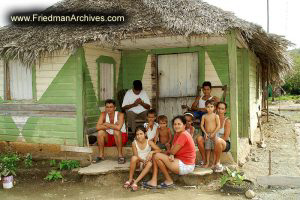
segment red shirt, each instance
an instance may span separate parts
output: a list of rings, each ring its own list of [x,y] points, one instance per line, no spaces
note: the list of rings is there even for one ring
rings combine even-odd
[[[185,132],[178,134],[177,132],[174,136],[173,142],[172,144],[174,145],[179,144],[181,147],[179,151],[175,154],[175,158],[176,158],[182,161],[183,163],[187,165],[191,165],[195,164],[196,155],[195,146],[193,139],[190,134],[186,131],[183,131]]]

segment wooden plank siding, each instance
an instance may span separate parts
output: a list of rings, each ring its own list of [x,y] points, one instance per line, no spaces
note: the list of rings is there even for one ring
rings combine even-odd
[[[84,54],[85,58],[84,71],[85,103],[84,102],[85,114],[85,122],[84,122],[88,129],[95,128],[97,122],[100,115],[100,109],[104,110],[103,104],[99,105],[98,86],[98,79],[98,68],[97,59],[102,56],[103,57],[108,57],[115,62],[114,80],[118,80],[120,67],[121,55],[120,51],[115,50],[115,51],[98,47],[90,44],[84,46]],[[116,82],[114,87],[116,88],[117,83]]]
[[[93,88],[97,99],[98,99],[98,87],[97,66],[98,68],[96,60],[101,56],[105,56],[110,57],[116,62],[116,69],[115,76],[117,81],[119,76],[119,71],[121,59],[121,52],[117,50],[113,50],[109,49],[101,48],[91,44],[87,44],[82,48],[84,48],[85,56],[86,63],[88,68],[92,83]]]
[[[260,116],[260,111],[261,105],[262,93],[261,76],[257,77],[257,75],[261,73],[257,73],[257,70],[261,70],[261,66],[258,61],[258,60],[255,55],[251,52],[249,54],[249,102],[250,108],[249,106],[250,114],[250,130],[251,138],[254,134],[254,132],[257,128],[257,123],[258,121],[256,113],[257,112],[258,112]],[[258,88],[257,87],[257,78],[258,78],[259,83]],[[258,94],[260,95],[258,97],[257,95],[257,88],[259,90]]]
[[[198,52],[193,53],[184,53],[176,54],[158,55],[158,66],[159,88],[159,97],[158,102],[159,110],[158,114],[163,114],[167,116],[169,121],[169,126],[171,125],[170,120],[175,116],[183,112],[181,105],[191,105],[197,93],[198,77]]]
[[[52,82],[66,62],[70,56],[70,54],[65,54],[62,52],[59,53],[52,56],[47,56],[42,59],[41,59],[39,63],[38,61],[35,67],[36,79],[36,94],[37,100],[39,100]],[[65,90],[59,90],[62,92],[68,92]]]
[[[141,79],[143,86],[143,90],[145,90],[150,99],[150,101],[153,108],[153,99],[155,98],[153,92],[154,94],[153,89],[152,74],[151,59],[152,55],[148,55],[147,58],[145,65],[145,67],[143,75],[142,80]]]
[[[77,55],[73,55],[69,57],[65,55],[58,55],[53,57],[47,57],[39,62],[36,66],[36,84],[38,101],[35,103],[25,105],[17,102],[6,103],[1,105],[1,113],[7,116],[0,116],[0,140],[11,141],[15,141],[22,137],[26,142],[33,143],[62,144],[66,143],[69,145],[81,145],[82,143],[77,136],[83,133],[78,133],[78,124],[76,121],[76,116],[75,103],[77,98],[76,91],[76,59]]]

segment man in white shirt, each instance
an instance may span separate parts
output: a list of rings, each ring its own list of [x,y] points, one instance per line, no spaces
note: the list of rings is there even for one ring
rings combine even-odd
[[[133,83],[133,89],[127,91],[124,97],[122,105],[122,109],[126,111],[126,113],[128,124],[128,128],[129,126],[131,128],[134,133],[136,126],[135,119],[140,118],[146,120],[147,114],[147,112],[150,108],[150,101],[148,96],[144,90],[143,91],[142,82],[139,80],[135,80]]]

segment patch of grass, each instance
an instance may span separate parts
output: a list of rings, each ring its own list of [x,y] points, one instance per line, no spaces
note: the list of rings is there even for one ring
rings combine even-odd
[[[300,100],[300,95],[285,95],[283,96],[275,97],[275,101],[282,100]],[[272,97],[270,97],[268,99],[270,103],[272,101]]]
[[[55,167],[56,165],[56,160],[50,160],[50,165],[51,167]]]
[[[80,166],[80,165],[79,161],[75,160],[62,160],[59,164],[59,169],[62,170],[71,170],[75,168],[79,168]]]
[[[28,153],[25,158],[24,161],[25,167],[28,168],[32,167],[32,154],[30,153]]]
[[[53,181],[58,180],[63,178],[61,174],[61,172],[55,170],[51,170],[48,174],[44,179],[48,181]]]

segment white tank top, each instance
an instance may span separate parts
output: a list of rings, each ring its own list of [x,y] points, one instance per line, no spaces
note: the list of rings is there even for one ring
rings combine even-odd
[[[224,136],[225,128],[224,130],[225,123],[227,119],[226,117],[223,122],[222,129],[221,127],[217,133],[217,137],[221,138],[222,137]],[[228,139],[229,141],[229,138]]]
[[[149,140],[147,138],[147,143],[145,148],[144,149],[140,149],[138,145],[136,140],[134,140],[137,150],[138,156],[144,160],[146,160],[146,159],[148,155],[151,151],[151,148],[149,144],[148,143]]]
[[[118,120],[118,111],[115,111],[114,116],[114,123],[113,121],[114,125]],[[120,131],[122,132],[120,133],[126,133],[126,129],[125,124],[124,122],[123,125]],[[105,122],[107,123],[111,123],[110,120],[108,113],[106,113],[106,117]],[[107,129],[106,131],[111,135],[113,135],[113,131],[115,130],[112,129]]]
[[[213,97],[212,96],[207,99],[207,100],[204,100],[202,99],[203,97],[204,96],[200,97],[199,101],[198,108],[205,108],[206,106],[205,107],[205,102],[208,100],[211,100]]]

